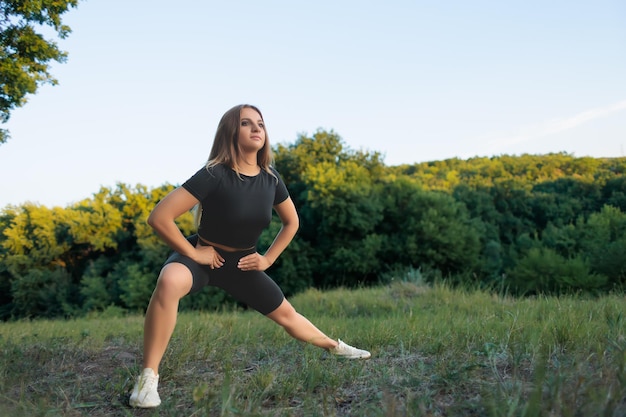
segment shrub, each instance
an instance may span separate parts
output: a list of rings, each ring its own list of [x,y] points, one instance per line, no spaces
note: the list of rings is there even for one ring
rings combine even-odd
[[[15,277],[11,287],[11,292],[13,299],[13,304],[12,315],[19,317],[52,317],[72,314],[71,279],[70,275],[63,269],[58,268],[53,270],[33,269],[24,275]]]
[[[508,277],[507,281],[512,291],[523,294],[534,294],[538,293],[551,294],[567,293],[581,291],[592,291],[604,288],[607,283],[607,277],[600,274],[592,273],[588,264],[580,255],[569,259],[563,257],[550,248],[531,248],[525,256],[512,269],[507,272]]]

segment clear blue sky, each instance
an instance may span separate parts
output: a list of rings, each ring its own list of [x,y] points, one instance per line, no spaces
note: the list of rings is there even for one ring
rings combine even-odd
[[[60,85],[43,87],[3,126],[11,130],[12,140],[0,146],[0,208],[30,201],[49,206],[66,205],[92,196],[101,186],[114,187],[117,182],[155,186],[181,183],[206,161],[219,117],[231,106],[244,102],[258,105],[264,113],[271,143],[293,143],[300,133],[311,135],[319,128],[337,132],[350,148],[381,152],[387,165],[479,156],[535,154],[566,152],[579,156],[612,157],[626,155],[626,2],[622,0],[438,1],[248,1],[85,0],[64,17],[74,33],[58,44],[69,53],[69,62],[52,67]]]

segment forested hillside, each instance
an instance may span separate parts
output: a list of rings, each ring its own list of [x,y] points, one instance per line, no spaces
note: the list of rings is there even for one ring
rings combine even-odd
[[[301,231],[269,272],[289,295],[313,286],[320,288],[377,284],[402,278],[418,269],[427,280],[445,279],[455,284],[479,286],[522,296],[535,293],[600,292],[623,290],[626,278],[626,158],[605,159],[579,158],[566,154],[509,156],[448,160],[400,166],[386,166],[377,152],[352,151],[333,131],[319,131],[310,137],[302,136],[293,144],[275,146],[276,166],[286,182],[301,217]],[[32,204],[4,208],[0,214],[0,318],[75,316],[107,309],[141,310],[146,307],[160,267],[169,250],[145,222],[150,210],[174,185],[150,189],[118,183],[114,189],[103,188],[91,197],[67,207],[48,207]],[[183,300],[182,307],[214,309],[231,300],[220,291],[210,289]],[[258,244],[260,252],[268,246],[281,224],[275,219]],[[194,233],[191,212],[178,222],[185,234]]]

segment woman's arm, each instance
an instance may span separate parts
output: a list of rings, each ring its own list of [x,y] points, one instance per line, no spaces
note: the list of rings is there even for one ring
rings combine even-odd
[[[295,235],[299,227],[299,218],[292,199],[290,197],[276,206],[274,208],[282,222],[282,226],[272,243],[264,255],[270,262],[270,265],[274,263],[279,256],[287,247]]]
[[[222,266],[223,260],[213,247],[207,246],[203,246],[195,247],[189,243],[176,224],[175,219],[192,209],[199,201],[190,193],[186,189],[179,187],[172,191],[156,205],[148,218],[148,223],[167,244],[174,250],[182,255],[186,256],[199,263],[218,267]]]

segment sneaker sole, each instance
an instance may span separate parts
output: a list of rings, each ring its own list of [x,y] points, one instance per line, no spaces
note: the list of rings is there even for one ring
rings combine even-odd
[[[141,404],[134,402],[129,404],[131,405],[130,406],[134,408],[143,408],[141,409],[157,408],[160,404],[161,403],[155,404]]]
[[[342,359],[363,359],[363,360],[372,358],[371,357],[371,354],[367,356],[353,356],[339,355],[335,355],[337,358]]]
[[[137,400],[135,400],[131,399],[130,401],[129,399],[129,405],[134,408],[154,408],[158,407],[161,403],[160,401],[157,403],[141,403]]]

